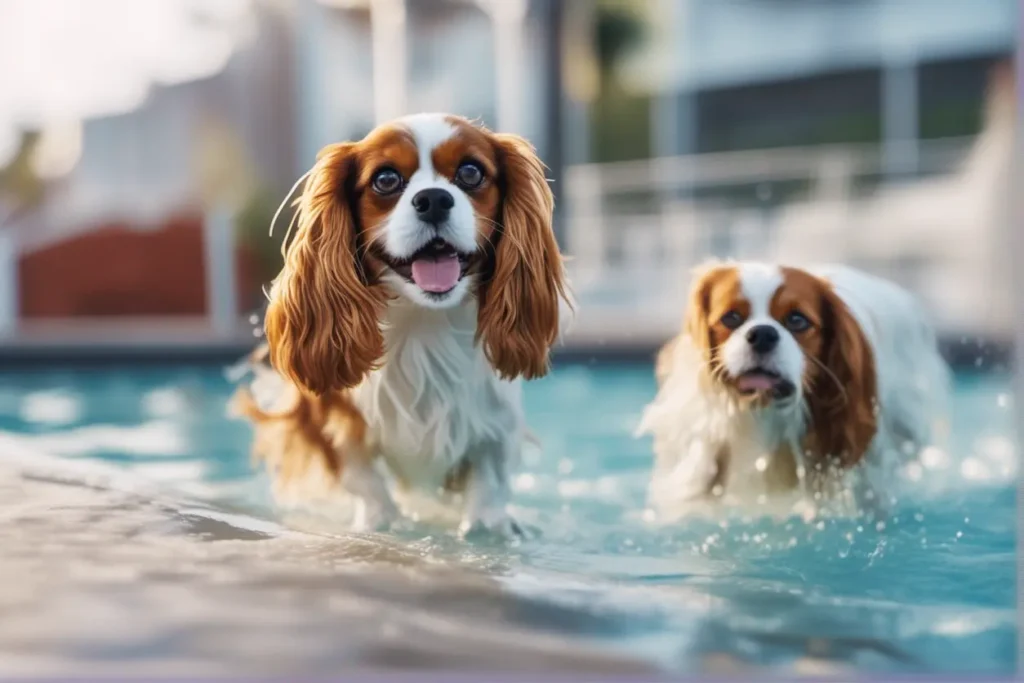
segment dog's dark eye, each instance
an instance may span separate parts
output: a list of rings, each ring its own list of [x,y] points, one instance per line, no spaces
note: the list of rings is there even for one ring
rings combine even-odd
[[[480,186],[484,178],[484,174],[480,166],[472,162],[466,162],[459,166],[456,172],[455,177],[456,182],[463,187],[469,189],[474,189]]]
[[[804,315],[798,311],[792,311],[784,318],[783,323],[786,328],[792,332],[797,333],[805,331],[811,327],[810,320]]]
[[[740,313],[734,310],[731,310],[723,315],[720,320],[721,324],[731,330],[735,330],[743,324],[744,318]]]
[[[403,184],[403,178],[395,169],[386,168],[378,171],[374,174],[371,184],[374,191],[380,195],[390,195],[400,190]]]

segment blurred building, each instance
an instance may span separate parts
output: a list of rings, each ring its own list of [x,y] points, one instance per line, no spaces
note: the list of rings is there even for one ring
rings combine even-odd
[[[794,262],[845,261],[893,278],[918,292],[947,334],[1009,338],[1011,320],[1009,267],[998,258],[1010,227],[1007,209],[1014,115],[1012,73],[998,73],[1014,51],[1016,4],[1010,0],[844,0],[836,3],[793,0],[654,0],[646,4],[650,37],[615,67],[619,88],[615,116],[590,108],[592,152],[597,162],[568,169],[568,242],[575,255],[576,281],[596,339],[625,314],[636,320],[621,341],[668,335],[676,324],[690,266],[706,257],[765,258]]]
[[[1003,335],[1004,303],[974,307],[987,291],[1006,289],[996,259],[1007,220],[998,209],[1009,155],[1007,105],[992,105],[986,128],[985,108],[994,67],[1013,52],[1014,0],[582,0],[562,3],[561,65],[550,61],[551,0],[240,0],[245,31],[234,26],[230,55],[215,72],[169,85],[154,84],[141,104],[116,115],[88,117],[64,145],[75,149],[69,169],[43,179],[43,201],[21,205],[8,198],[0,256],[0,270],[11,283],[9,300],[0,302],[0,328],[5,317],[182,316],[218,318],[220,334],[234,334],[259,298],[274,243],[263,238],[269,212],[326,142],[362,136],[379,119],[410,111],[449,110],[530,136],[548,158],[565,157],[571,164],[556,182],[566,211],[562,227],[582,308],[578,338],[591,342],[627,330],[622,343],[650,344],[674,330],[689,266],[708,255],[795,260],[846,260],[890,276],[920,291],[950,335],[970,330]],[[565,77],[561,98],[551,99],[552,74]],[[1007,80],[989,102],[1006,101]]]
[[[802,0],[654,0],[652,10],[657,17],[652,41],[624,67],[636,89],[655,94],[652,156],[804,144],[811,142],[884,142],[887,171],[914,171],[914,141],[977,132],[977,104],[982,98],[991,64],[1014,53],[1017,4],[1012,0],[841,0],[833,3]]]
[[[260,187],[281,193],[294,181],[296,160],[294,24],[289,3],[269,2],[247,3],[247,10],[221,29],[230,42],[228,56],[211,73],[167,85],[153,83],[138,105],[122,113],[85,119],[65,144],[74,156],[72,168],[54,177],[42,176],[43,201],[16,210],[3,227],[10,257],[17,260],[18,282],[5,309],[15,307],[21,320],[121,316],[206,316],[212,306],[227,304],[235,316],[253,307],[259,283],[252,254],[233,252],[230,221],[223,220]],[[215,250],[231,271],[228,301],[214,304],[210,250]],[[29,154],[37,156],[49,133],[45,127]]]

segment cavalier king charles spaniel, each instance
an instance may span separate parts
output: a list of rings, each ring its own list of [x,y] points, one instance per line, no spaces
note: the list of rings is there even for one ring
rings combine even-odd
[[[462,532],[483,529],[505,534],[521,533],[506,508],[510,496],[509,475],[527,438],[519,380],[543,377],[568,299],[561,256],[552,229],[553,197],[533,146],[518,136],[494,133],[463,118],[439,113],[408,116],[372,130],[363,140],[330,145],[321,151],[297,201],[294,239],[285,242],[285,265],[271,287],[265,320],[266,344],[253,358],[256,381],[236,394],[235,409],[255,423],[254,455],[266,462],[273,475],[278,499],[293,497],[307,503],[317,495],[347,491],[354,503],[354,528],[378,530],[400,517],[396,494],[409,489],[444,501],[459,493]]]
[[[670,518],[716,502],[734,506],[764,505],[786,500],[810,517],[828,503],[847,510],[884,509],[888,504],[885,488],[899,463],[934,445],[948,387],[948,370],[939,353],[935,335],[914,298],[896,285],[847,267],[824,267],[813,271],[756,263],[709,264],[694,278],[683,330],[660,351],[656,371],[660,391],[646,410],[637,434],[653,434],[656,464],[649,492],[652,508]]]

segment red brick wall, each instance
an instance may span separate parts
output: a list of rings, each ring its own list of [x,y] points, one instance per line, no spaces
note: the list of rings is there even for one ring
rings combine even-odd
[[[19,264],[21,317],[202,315],[206,313],[206,284],[201,217],[184,216],[170,220],[155,230],[135,230],[124,225],[110,224],[28,255]],[[254,259],[243,249],[238,249],[237,276],[240,314],[252,310],[258,302],[259,287]]]

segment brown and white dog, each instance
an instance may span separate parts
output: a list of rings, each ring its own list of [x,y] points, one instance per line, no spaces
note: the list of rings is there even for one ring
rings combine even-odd
[[[828,500],[843,504],[883,503],[880,489],[898,462],[934,444],[948,384],[948,371],[938,351],[935,335],[914,298],[896,285],[847,267],[822,267],[813,271],[758,263],[723,263],[704,266],[693,282],[683,330],[661,350],[657,363],[658,395],[646,410],[638,433],[653,435],[657,462],[650,490],[651,506],[668,518],[693,510],[694,503],[765,504],[789,492],[806,513]]]
[[[552,230],[553,199],[541,164],[529,142],[517,136],[497,134],[458,116],[421,113],[378,127],[360,141],[330,145],[321,151],[298,200],[295,237],[286,247],[284,268],[271,288],[265,322],[267,345],[262,352],[270,366],[255,358],[256,382],[236,395],[235,407],[256,424],[254,454],[268,463],[279,499],[304,500],[345,490],[356,502],[353,523],[357,529],[381,528],[397,518],[394,489],[463,495],[462,531],[482,528],[508,534],[519,530],[506,509],[509,498],[509,475],[527,438],[519,380],[541,377],[548,371],[548,354],[560,331],[560,315],[568,301],[561,256]]]

